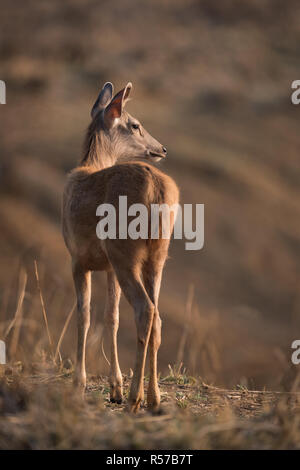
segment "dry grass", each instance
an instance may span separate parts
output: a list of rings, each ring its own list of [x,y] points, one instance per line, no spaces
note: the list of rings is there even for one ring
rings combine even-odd
[[[12,368],[6,369],[0,383],[0,449],[300,449],[300,395],[295,393],[278,393],[255,391],[249,391],[245,389],[225,390],[209,386],[198,379],[179,374],[161,378],[160,383],[162,395],[162,414],[153,416],[143,407],[137,416],[128,415],[124,405],[114,405],[109,402],[109,385],[105,376],[89,377],[87,390],[84,402],[77,396],[73,389],[70,370],[55,371],[51,366],[45,364],[33,375],[27,375]],[[125,396],[127,396],[130,380],[124,375]]]

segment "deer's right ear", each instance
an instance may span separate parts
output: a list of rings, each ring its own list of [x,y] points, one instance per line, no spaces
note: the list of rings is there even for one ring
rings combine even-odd
[[[129,97],[132,88],[132,84],[133,83],[129,82],[124,89],[117,93],[106,108],[104,112],[104,123],[107,129],[111,128],[114,124],[116,119],[120,118],[122,114],[123,109]]]
[[[112,83],[108,82],[106,82],[103,87],[91,111],[91,117],[94,118],[97,113],[101,110],[105,108],[110,102],[112,98],[113,94],[113,87]]]

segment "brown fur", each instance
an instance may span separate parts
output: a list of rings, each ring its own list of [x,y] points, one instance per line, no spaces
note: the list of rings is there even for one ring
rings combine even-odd
[[[100,218],[96,216],[96,208],[103,203],[109,203],[115,206],[118,214],[119,195],[127,195],[128,208],[133,203],[143,203],[148,209],[150,215],[150,205],[164,203],[171,206],[178,202],[178,189],[173,180],[151,164],[151,160],[165,156],[165,149],[143,129],[141,125],[123,109],[131,88],[131,83],[112,99],[112,84],[105,84],[92,110],[92,121],[86,136],[83,156],[80,166],[73,170],[68,177],[63,198],[63,233],[65,241],[72,258],[72,266],[78,306],[78,342],[76,376],[76,383],[84,388],[86,384],[85,359],[86,338],[90,320],[91,271],[103,270],[107,272],[108,286],[105,317],[109,332],[111,350],[110,393],[112,401],[122,402],[122,377],[118,361],[117,344],[117,334],[119,319],[119,304],[121,289],[134,310],[137,330],[137,352],[136,361],[129,399],[129,410],[137,411],[144,395],[143,386],[144,370],[148,344],[150,353],[150,379],[147,398],[148,406],[156,410],[159,406],[160,400],[157,379],[157,353],[160,343],[161,322],[158,310],[158,301],[162,272],[168,251],[169,239],[147,240],[117,239],[98,240],[95,228]],[[133,129],[132,124],[139,125],[139,129]]]

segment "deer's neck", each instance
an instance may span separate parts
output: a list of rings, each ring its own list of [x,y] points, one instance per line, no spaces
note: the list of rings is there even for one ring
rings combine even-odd
[[[109,167],[115,164],[116,160],[113,156],[109,151],[105,136],[100,132],[92,132],[89,128],[88,130],[84,144],[83,156],[80,162],[80,166],[86,166],[90,167],[95,168],[96,171]]]

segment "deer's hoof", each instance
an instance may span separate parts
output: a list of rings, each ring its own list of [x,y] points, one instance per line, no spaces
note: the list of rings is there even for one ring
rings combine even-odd
[[[120,405],[121,403],[122,405],[122,398],[118,399],[112,398],[111,396],[110,401],[112,403],[116,403]]]
[[[155,406],[149,405],[148,406],[148,411],[151,415],[156,416],[164,415],[165,413],[165,411],[159,404]]]
[[[122,385],[111,385],[110,390],[110,402],[113,403],[121,404],[123,399]]]
[[[147,396],[147,406],[148,410],[154,414],[160,414],[160,408],[161,410],[160,403],[160,392],[157,386],[154,389],[149,386]]]
[[[83,394],[85,392],[86,386],[86,379],[78,376],[75,376],[73,380],[73,384],[75,388]]]
[[[130,400],[128,404],[128,408],[127,408],[129,413],[131,413],[135,414],[139,411],[141,403],[141,399],[137,399],[135,400]]]
[[[152,413],[154,415],[159,415],[161,414],[161,410],[160,401],[156,402],[153,402],[147,403],[147,407],[148,411]]]

